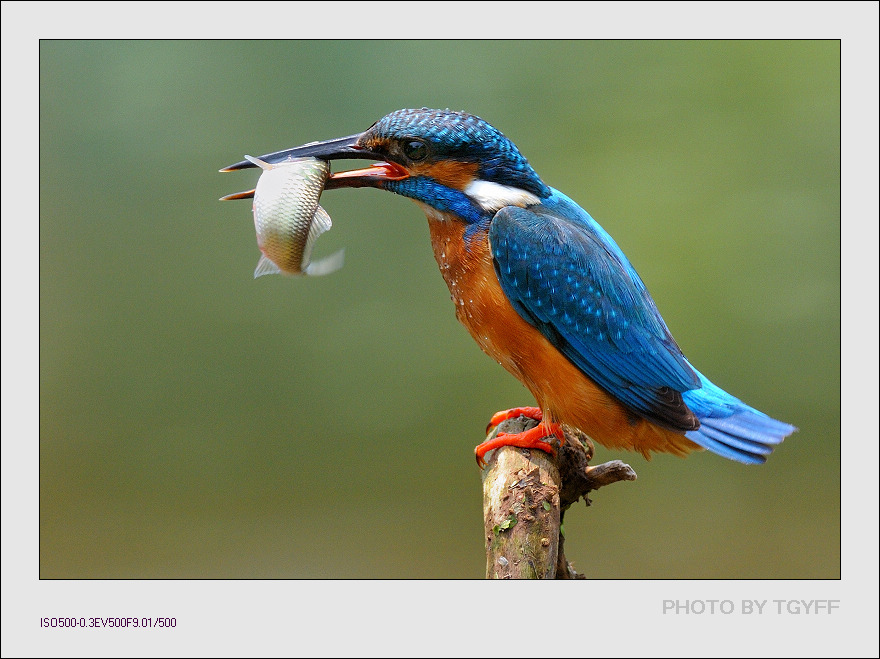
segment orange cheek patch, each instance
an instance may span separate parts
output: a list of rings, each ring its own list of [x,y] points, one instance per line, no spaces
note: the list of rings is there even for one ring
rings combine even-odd
[[[465,189],[475,178],[479,164],[456,161],[443,161],[432,163],[416,163],[408,168],[413,176],[428,176],[448,187],[461,190]]]

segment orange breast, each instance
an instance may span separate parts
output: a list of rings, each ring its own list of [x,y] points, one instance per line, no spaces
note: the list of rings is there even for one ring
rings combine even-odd
[[[448,286],[458,319],[467,329],[483,350],[523,383],[535,398],[547,419],[577,427],[604,446],[639,451],[648,458],[650,451],[669,452],[681,455],[700,448],[682,434],[662,428],[632,414],[569,361],[536,329],[519,316],[502,291],[493,267],[487,231],[472,238],[470,250],[465,249],[463,234],[466,226],[463,222],[446,218],[429,207],[423,206],[428,218],[432,247],[442,275]]]

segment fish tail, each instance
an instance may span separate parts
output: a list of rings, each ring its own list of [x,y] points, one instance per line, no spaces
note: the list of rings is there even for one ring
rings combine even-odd
[[[309,232],[303,257],[305,261],[309,261],[315,240],[332,227],[332,220],[328,213],[318,204],[314,214]],[[311,276],[317,276],[329,274],[341,268],[344,262],[344,248],[329,256],[311,263],[303,269],[304,273]]]
[[[344,263],[344,248],[332,254],[317,261],[312,262],[304,271],[306,275],[315,276],[326,275],[342,268]]]

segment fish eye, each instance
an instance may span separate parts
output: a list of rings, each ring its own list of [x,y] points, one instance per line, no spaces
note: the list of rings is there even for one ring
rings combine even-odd
[[[412,161],[420,161],[426,158],[428,154],[428,147],[426,143],[420,140],[407,140],[403,142],[402,149],[404,155]]]

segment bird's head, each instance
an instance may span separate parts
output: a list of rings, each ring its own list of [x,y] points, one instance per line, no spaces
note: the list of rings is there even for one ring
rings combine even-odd
[[[550,194],[550,189],[544,184],[513,143],[494,127],[478,117],[462,112],[422,108],[398,110],[385,116],[362,133],[342,138],[309,144],[264,155],[259,158],[270,163],[279,163],[290,158],[314,157],[326,160],[347,159],[369,159],[381,161],[367,168],[338,172],[331,175],[325,188],[356,187],[376,187],[409,197],[442,213],[451,212],[469,222],[475,222],[505,206],[526,206],[538,203]],[[230,171],[254,166],[245,160],[221,171]]]

